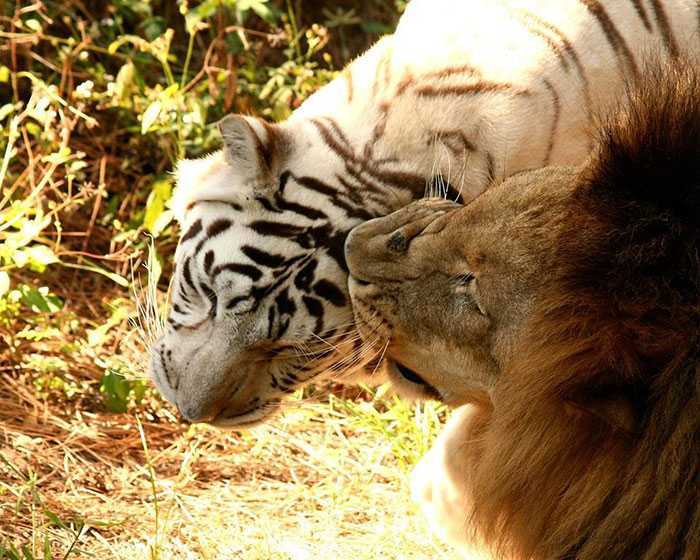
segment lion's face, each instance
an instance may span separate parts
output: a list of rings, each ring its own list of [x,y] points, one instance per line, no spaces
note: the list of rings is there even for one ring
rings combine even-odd
[[[539,290],[545,289],[558,227],[557,223],[576,181],[577,171],[571,168],[550,168],[518,174],[492,189],[465,207],[436,199],[419,201],[387,217],[369,221],[355,228],[346,242],[346,255],[351,275],[349,287],[357,324],[365,343],[377,346],[387,345],[388,373],[395,386],[404,394],[426,398],[435,397],[453,405],[485,399],[508,359]]]

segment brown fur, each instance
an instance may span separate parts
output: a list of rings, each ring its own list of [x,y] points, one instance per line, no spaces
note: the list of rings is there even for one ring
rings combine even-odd
[[[464,432],[470,470],[465,509],[473,542],[485,542],[495,556],[510,558],[600,560],[696,560],[700,555],[700,75],[690,63],[679,62],[671,68],[648,67],[641,81],[630,86],[624,101],[600,126],[594,156],[576,172],[539,171],[511,181],[508,193],[502,186],[463,210],[437,218],[406,243],[405,254],[392,258],[368,254],[366,270],[350,257],[351,274],[375,286],[355,286],[353,303],[371,295],[375,311],[382,311],[377,285],[399,309],[408,301],[407,291],[392,285],[400,257],[419,261],[419,252],[433,254],[410,290],[433,278],[447,277],[470,259],[452,257],[460,241],[444,241],[462,231],[462,255],[484,252],[484,263],[469,270],[478,277],[481,302],[489,306],[489,266],[497,279],[504,253],[494,259],[490,230],[506,243],[520,236],[509,250],[510,293],[494,307],[488,328],[458,327],[443,308],[430,313],[445,317],[435,338],[452,354],[452,368],[471,367],[459,388],[465,403],[474,400],[469,390],[486,392],[490,405],[481,407]],[[402,324],[402,310],[392,309],[390,357],[408,364],[438,393],[448,394],[450,376],[432,374],[416,348],[436,324],[412,339],[405,333],[421,326]],[[484,340],[495,367],[461,345],[470,335]],[[487,209],[508,203],[502,223],[473,225],[491,217]],[[575,179],[568,187],[546,183],[545,178]],[[432,292],[440,302],[439,280],[433,280]],[[528,191],[517,199],[513,187],[520,185]],[[380,269],[383,285],[369,273]],[[449,358],[433,358],[438,368]],[[520,307],[509,315],[501,308]],[[420,244],[430,236],[430,247]]]
[[[700,80],[692,67],[680,65],[672,69],[648,68],[644,83],[630,89],[626,102],[601,128],[597,153],[586,168],[558,240],[559,266],[524,331],[528,332],[493,397],[499,406],[483,436],[474,489],[474,519],[493,542],[524,557],[598,559],[700,559],[700,513],[698,502],[700,467],[700,389],[699,385],[700,279],[699,238],[700,198]],[[632,424],[619,426],[602,406],[614,399],[614,408],[630,408]],[[572,416],[569,402],[581,412]]]

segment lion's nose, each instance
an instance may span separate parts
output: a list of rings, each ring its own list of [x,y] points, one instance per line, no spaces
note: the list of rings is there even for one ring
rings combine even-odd
[[[355,275],[358,271],[358,266],[362,259],[364,241],[365,237],[360,229],[361,228],[354,228],[349,234],[346,239],[344,247],[345,258],[351,275]]]
[[[423,272],[426,263],[436,256],[425,243],[413,250],[415,240],[432,227],[438,225],[438,220],[461,206],[441,199],[423,199],[384,217],[372,219],[357,226],[347,236],[345,244],[345,256],[350,274],[356,281],[376,283],[386,281],[396,282],[399,278],[405,281],[417,279]]]
[[[383,249],[377,245],[377,236],[369,222],[353,229],[346,239],[345,246],[345,257],[350,274],[357,282],[371,282],[375,272],[373,264],[383,261],[386,257],[383,253]],[[367,225],[370,227],[363,227]]]

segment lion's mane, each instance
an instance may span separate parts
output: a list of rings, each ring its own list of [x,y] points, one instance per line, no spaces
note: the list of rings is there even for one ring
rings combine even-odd
[[[700,188],[700,75],[693,63],[680,61],[671,67],[651,64],[629,88],[619,107],[600,123],[595,152],[579,177],[580,183],[556,234],[557,266],[547,276],[525,335],[493,395],[493,409],[483,411],[471,434],[473,455],[469,520],[475,538],[490,545],[496,555],[514,558],[601,560],[695,560],[700,558]]]

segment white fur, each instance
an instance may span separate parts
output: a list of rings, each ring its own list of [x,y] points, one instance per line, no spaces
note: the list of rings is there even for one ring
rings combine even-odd
[[[411,477],[411,489],[413,499],[420,507],[434,532],[445,541],[451,544],[466,558],[472,559],[491,558],[478,545],[468,540],[468,523],[464,512],[469,509],[465,502],[468,498],[467,486],[470,469],[467,451],[471,443],[468,438],[469,425],[475,412],[474,406],[466,405],[456,409],[453,413],[432,447],[415,468]]]
[[[529,12],[559,28],[573,45],[589,85],[592,108],[598,111],[614,98],[622,82],[621,66],[601,27],[579,0],[412,0],[393,35],[386,37],[350,65],[342,75],[309,98],[284,125],[294,139],[310,118],[327,116],[335,118],[356,147],[363,146],[371,137],[379,115],[380,103],[392,102],[386,133],[377,146],[377,157],[399,157],[406,169],[426,176],[437,173],[450,176],[469,199],[487,187],[487,170],[473,153],[456,158],[439,142],[430,150],[422,139],[432,129],[461,130],[481,151],[493,154],[497,179],[529,167],[545,164],[573,164],[581,161],[589,149],[587,125],[589,119],[585,90],[572,59],[568,58],[569,72],[563,70],[559,60],[544,39],[528,31],[522,22]],[[417,78],[441,68],[467,63],[481,70],[483,80],[512,84],[515,90],[532,92],[529,96],[517,96],[504,92],[425,99],[412,95],[395,96],[399,84],[408,74]],[[645,51],[664,50],[663,41],[650,5],[644,5],[654,33],[648,32],[630,1],[602,0],[603,5],[640,66]],[[698,40],[697,3],[690,0],[664,1],[665,10],[680,48],[692,48]],[[561,113],[552,153],[546,158],[552,121],[552,97],[542,80],[547,79],[560,96]],[[466,75],[424,80],[437,86],[464,84],[474,80]],[[386,82],[375,79],[384,57],[389,59],[390,79]],[[215,195],[220,192],[218,179],[201,186]],[[314,172],[323,159],[314,155],[315,146],[302,155],[315,158]],[[353,101],[348,103],[348,73],[352,75]],[[544,32],[552,41],[562,43],[552,31]],[[465,166],[465,156],[473,159],[473,166]]]
[[[207,196],[210,200],[220,200],[227,201],[230,197],[230,189],[235,180],[235,175],[232,169],[223,161],[223,152],[219,151],[197,159],[184,159],[179,162],[175,171],[176,181],[176,188],[173,195],[172,206],[174,214],[180,224],[184,224],[188,207],[203,196]]]

